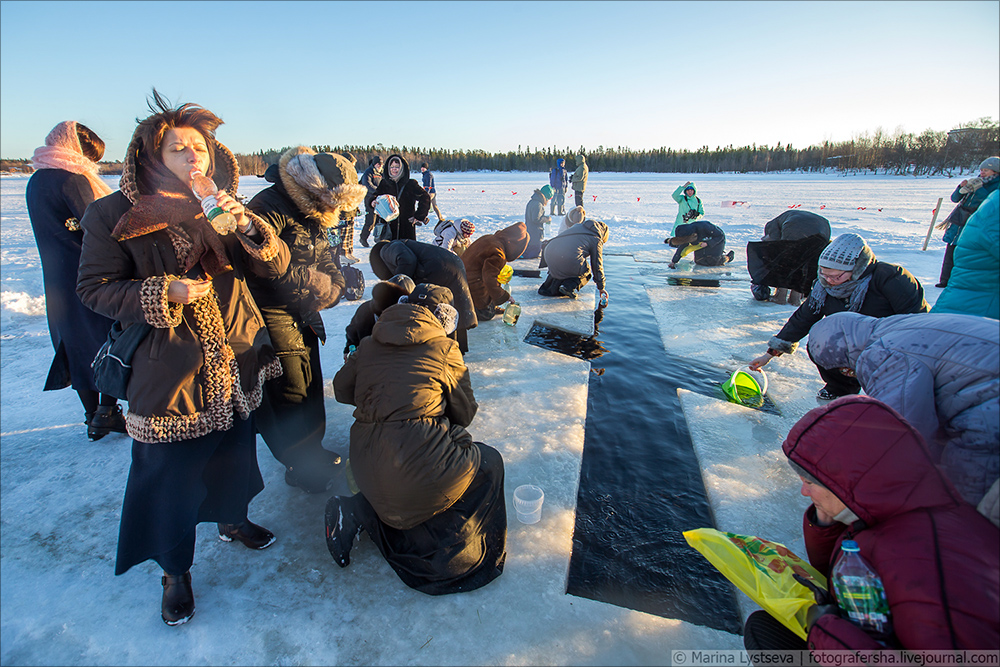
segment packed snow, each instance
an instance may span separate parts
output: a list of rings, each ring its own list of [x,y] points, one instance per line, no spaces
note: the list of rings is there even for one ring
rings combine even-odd
[[[565,594],[579,469],[583,446],[590,363],[526,344],[521,340],[535,320],[582,333],[593,331],[594,285],[575,301],[538,297],[538,279],[514,277],[511,288],[524,310],[516,328],[495,319],[470,332],[467,358],[480,411],[470,428],[474,437],[498,448],[505,458],[508,532],[506,572],[490,585],[471,593],[433,597],[406,588],[363,534],[345,570],[333,563],[323,541],[323,509],[328,494],[310,495],[283,483],[283,468],[258,439],[258,457],[266,488],[250,506],[250,519],[275,531],[277,543],[261,553],[218,540],[214,524],[201,524],[192,574],[198,612],[189,624],[171,629],[159,619],[160,571],[153,561],[113,576],[119,514],[129,466],[131,439],[114,433],[95,443],[86,438],[82,408],[73,390],[41,392],[53,354],[46,326],[41,270],[24,202],[25,176],[3,176],[0,236],[0,338],[2,345],[0,424],[2,550],[0,573],[0,663],[29,665],[54,664],[378,664],[383,665],[668,664],[673,649],[740,649],[743,641],[735,635]],[[932,304],[944,246],[936,230],[926,252],[921,249],[937,200],[943,196],[942,220],[959,178],[797,174],[714,175],[590,173],[585,202],[588,216],[607,222],[612,233],[604,252],[634,256],[634,277],[645,286],[667,352],[732,371],[762,353],[794,308],[752,300],[745,260],[745,243],[759,239],[766,221],[793,206],[829,217],[835,235],[850,231],[864,235],[879,259],[903,265],[920,280]],[[803,555],[799,479],[787,468],[779,446],[793,423],[813,406],[822,383],[804,351],[772,361],[766,368],[778,416],[679,390],[719,529],[778,540]],[[480,235],[522,220],[526,201],[548,178],[540,173],[437,173],[438,204],[448,217],[472,219]],[[718,269],[666,266],[673,249],[663,244],[678,210],[669,193],[686,180],[694,180],[709,219],[723,228],[737,257],[719,288],[667,286],[666,275],[715,277]],[[342,363],[343,331],[359,302],[344,301],[323,314],[330,337],[322,352],[327,395],[327,447],[347,455],[352,408],[334,401],[331,380]],[[511,500],[516,485],[534,483],[546,492],[540,523],[519,524]],[[249,197],[268,185],[259,177],[242,177],[239,191]],[[359,243],[355,251],[370,287],[376,280]],[[615,285],[611,282],[605,319],[615,317]],[[628,428],[628,397],[621,397],[622,428]],[[744,618],[756,607],[740,593]],[[431,241],[430,225],[418,229],[418,240]],[[518,260],[518,268],[536,268],[535,260]],[[346,493],[345,479],[331,492]]]

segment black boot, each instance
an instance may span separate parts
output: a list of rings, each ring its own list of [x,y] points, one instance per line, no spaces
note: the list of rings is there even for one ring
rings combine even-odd
[[[247,520],[236,524],[217,524],[220,540],[226,542],[239,541],[247,547],[256,550],[263,550],[275,542],[275,536],[268,530]]]
[[[167,625],[174,626],[184,624],[192,618],[195,612],[195,604],[191,582],[190,570],[178,576],[164,574],[161,579],[163,590],[161,605],[161,617]]]
[[[88,436],[92,441],[99,440],[110,432],[127,433],[123,414],[120,405],[115,404],[113,405],[99,405],[94,413],[87,416]]]
[[[325,512],[326,541],[328,549],[336,563],[342,568],[348,566],[350,562],[350,554],[354,541],[360,534],[362,526],[354,511],[353,497],[332,496],[327,502]]]
[[[323,449],[315,458],[318,460],[308,460],[297,462],[302,456],[295,457],[295,463],[286,466],[285,480],[288,485],[297,487],[311,494],[325,492],[332,482],[337,471],[335,467],[341,463],[341,457],[338,453]]]

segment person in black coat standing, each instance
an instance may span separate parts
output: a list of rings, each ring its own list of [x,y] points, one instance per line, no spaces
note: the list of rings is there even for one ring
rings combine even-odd
[[[668,267],[675,270],[677,262],[681,259],[684,248],[691,244],[700,246],[694,253],[694,262],[699,265],[706,266],[720,266],[733,261],[734,257],[734,251],[725,252],[725,243],[726,239],[724,231],[716,225],[706,220],[697,220],[693,222],[681,224],[676,227],[676,235],[665,240],[673,247],[677,248]]]
[[[36,149],[32,165],[35,170],[26,187],[26,203],[42,266],[48,327],[55,354],[43,390],[48,391],[73,386],[84,406],[88,437],[96,442],[110,432],[126,433],[125,422],[116,398],[98,393],[90,364],[107,337],[113,321],[85,307],[76,294],[77,273],[80,262],[83,235],[79,222],[90,203],[112,193],[111,188],[98,178],[98,161],[103,157],[105,145],[95,132],[74,121],[64,121],[56,126],[46,138],[45,145]]]
[[[457,330],[450,336],[459,343],[460,350],[464,355],[468,350],[467,331],[478,326],[478,319],[476,315],[463,260],[452,252],[437,246],[412,240],[381,241],[374,245],[368,257],[373,271],[381,280],[388,280],[397,273],[409,276],[416,284],[427,283],[446,287],[451,290],[459,318]]]
[[[425,224],[430,207],[430,196],[416,180],[411,179],[408,163],[398,154],[393,154],[386,161],[385,172],[372,199],[384,194],[391,195],[396,198],[399,206],[399,213],[396,219],[388,223],[392,239],[403,239],[416,240],[415,226]]]
[[[369,247],[368,240],[375,223],[374,198],[382,177],[382,158],[378,155],[374,155],[371,159],[368,166],[362,174],[359,181],[368,190],[364,200],[365,213],[365,219],[360,236],[360,242],[365,247]]]
[[[254,196],[247,208],[272,226],[291,252],[288,271],[278,279],[263,279],[248,275],[247,282],[260,310],[283,369],[283,374],[266,382],[263,402],[255,413],[256,427],[276,459],[286,466],[285,482],[314,494],[325,490],[341,457],[322,446],[326,428],[323,382],[319,345],[326,335],[320,311],[338,304],[346,283],[332,258],[326,230],[338,224],[341,212],[354,210],[366,195],[352,163],[338,154],[316,153],[303,145],[284,152],[277,165],[269,167],[264,178],[275,184]]]

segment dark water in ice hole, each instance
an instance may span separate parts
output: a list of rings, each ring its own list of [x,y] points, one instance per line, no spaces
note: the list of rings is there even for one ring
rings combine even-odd
[[[525,338],[525,342],[592,361],[576,518],[567,593],[739,634],[743,631],[732,585],[683,539],[682,531],[715,525],[676,387],[725,400],[720,384],[728,378],[727,371],[667,354],[663,347],[658,325],[641,282],[629,280],[637,268],[631,256],[606,256],[604,268],[614,303],[595,312],[595,335],[590,338],[535,324]],[[777,409],[767,397],[761,409],[777,413]]]

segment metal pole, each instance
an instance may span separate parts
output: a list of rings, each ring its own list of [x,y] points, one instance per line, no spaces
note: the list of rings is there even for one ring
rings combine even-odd
[[[942,205],[943,197],[940,197],[938,200],[937,205],[934,211],[930,225],[923,244],[922,251],[926,251],[928,246],[929,240],[932,234],[938,214]]]

